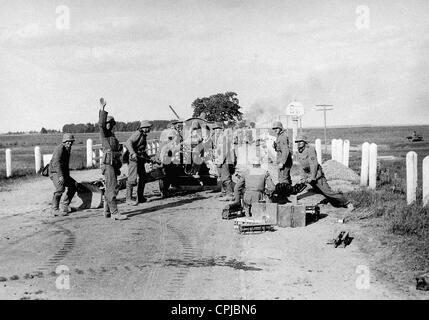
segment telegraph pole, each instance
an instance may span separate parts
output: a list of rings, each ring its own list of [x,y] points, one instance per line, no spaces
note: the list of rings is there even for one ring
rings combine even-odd
[[[333,110],[333,105],[322,104],[320,105],[316,105],[315,111],[323,111],[324,117],[324,131],[325,149],[325,153],[327,153],[327,138],[326,121],[326,111]]]

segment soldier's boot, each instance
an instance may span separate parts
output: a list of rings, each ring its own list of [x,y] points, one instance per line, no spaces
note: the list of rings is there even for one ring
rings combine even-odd
[[[54,194],[52,201],[51,208],[51,215],[54,216],[59,216],[60,214],[59,208],[61,197],[61,195]]]
[[[117,212],[111,214],[111,219],[116,220],[124,220],[128,219],[127,215],[124,214],[120,214],[119,211],[115,211]]]
[[[147,202],[147,200],[144,196],[144,190],[145,184],[141,184],[143,185],[139,185],[137,191],[137,203],[143,203]]]
[[[77,211],[77,208],[69,206],[71,201],[67,199],[67,200],[62,203],[62,210],[60,211],[60,215],[63,216],[65,216],[69,214]]]
[[[103,214],[105,218],[110,218],[111,216],[111,215],[105,196],[103,196]]]
[[[132,199],[133,190],[133,186],[127,184],[126,191],[126,203],[133,206],[137,206],[138,205],[138,201]]]

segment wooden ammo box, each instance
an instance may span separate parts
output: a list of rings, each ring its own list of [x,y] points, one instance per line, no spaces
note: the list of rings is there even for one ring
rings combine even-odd
[[[265,221],[266,223],[276,225],[277,223],[277,203],[271,203],[260,202],[256,203],[252,203],[251,210],[251,214],[253,219],[258,220]]]
[[[297,205],[285,204],[283,205],[278,205],[277,214],[277,225],[280,227],[302,227],[306,226],[306,205]]]

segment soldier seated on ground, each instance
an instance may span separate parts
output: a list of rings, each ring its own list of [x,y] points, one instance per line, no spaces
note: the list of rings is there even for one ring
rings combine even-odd
[[[316,192],[324,195],[333,206],[340,207],[347,207],[351,211],[354,209],[353,204],[340,193],[332,190],[326,179],[321,166],[318,162],[316,152],[314,147],[309,145],[306,136],[298,136],[295,141],[298,145],[297,161],[301,164],[303,171],[302,180],[311,185]]]
[[[251,160],[252,166],[249,170],[242,175],[236,185],[234,191],[234,204],[238,203],[242,200],[244,209],[246,216],[250,216],[252,203],[258,202],[264,200],[265,196],[266,195],[270,196],[273,192],[275,188],[274,184],[268,171],[262,168],[261,167],[260,158],[256,157]]]

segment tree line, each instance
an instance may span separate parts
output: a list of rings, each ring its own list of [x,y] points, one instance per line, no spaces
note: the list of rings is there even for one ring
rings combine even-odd
[[[228,92],[215,94],[208,97],[199,98],[195,99],[191,106],[193,110],[193,117],[200,117],[211,122],[221,122],[228,127],[236,126],[240,128],[245,127],[249,125],[240,110],[239,100],[236,93],[229,90]],[[95,133],[99,132],[99,127],[98,123],[93,124],[91,123],[82,123],[76,124],[72,123],[63,125],[61,132],[66,133]],[[136,131],[139,127],[141,121],[135,121],[131,122],[116,122],[115,131],[122,132],[131,132]],[[167,128],[171,120],[154,120],[150,121],[153,131],[160,131]],[[55,133],[60,131],[43,128],[40,131],[41,134]],[[20,134],[25,132],[8,132],[8,134]],[[254,123],[250,123],[250,126],[254,127]],[[32,131],[29,133],[36,133],[38,132]]]

